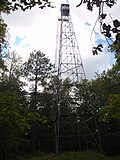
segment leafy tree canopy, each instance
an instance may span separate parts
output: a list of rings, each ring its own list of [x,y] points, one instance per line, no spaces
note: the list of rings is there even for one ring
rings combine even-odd
[[[92,7],[96,6],[99,10],[99,15],[97,20],[100,22],[100,32],[104,35],[107,40],[111,38],[114,33],[115,35],[118,34],[120,34],[120,21],[117,19],[113,20],[113,24],[112,25],[108,24],[104,21],[107,15],[107,13],[104,13],[104,6],[113,7],[116,2],[117,4],[117,0],[81,0],[79,4],[76,6],[78,7],[82,5],[82,4],[86,4],[87,5],[87,9],[91,11],[93,11],[94,8]],[[102,52],[103,45],[102,44],[98,44],[98,46],[97,47],[93,47],[93,51],[92,49],[93,55],[98,55],[98,52]],[[118,43],[118,42],[120,38],[118,35],[116,37],[116,38],[114,42],[116,43],[114,44]]]
[[[105,5],[105,4],[111,8],[114,4],[115,4],[116,0],[81,0],[79,4],[77,6],[78,8],[81,4],[86,3],[87,4],[87,8],[88,10],[93,11],[93,6],[99,7],[100,8]]]
[[[6,13],[10,13],[11,9],[13,11],[20,9],[24,11],[28,9],[30,9],[36,6],[37,6],[42,9],[45,7],[52,7],[50,2],[47,0],[11,0],[13,1],[7,0],[1,0],[0,5],[0,12]]]
[[[7,25],[4,21],[1,15],[0,16],[0,57],[2,54],[2,52],[4,48],[6,48],[8,42],[7,41],[7,35],[6,37],[7,31]]]
[[[100,113],[101,117],[100,115],[100,120],[104,121],[108,121],[112,119],[115,119],[120,121],[120,94],[111,94],[109,97],[108,105],[104,107],[101,108]]]

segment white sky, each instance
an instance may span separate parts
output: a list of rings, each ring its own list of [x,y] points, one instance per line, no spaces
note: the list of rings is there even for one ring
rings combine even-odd
[[[16,50],[19,55],[24,59],[22,60],[27,60],[28,57],[30,52],[35,49],[40,50],[50,58],[52,63],[54,63],[55,51],[56,45],[57,23],[57,19],[60,12],[60,4],[65,2],[59,0],[59,3],[54,0],[53,1],[53,5],[57,7],[55,8],[46,8],[42,10],[38,8],[33,8],[33,9],[29,11],[29,10],[24,12],[19,10],[19,11],[12,12],[10,15],[5,15],[4,18],[8,25],[10,35],[11,39],[10,37],[11,50]],[[95,72],[101,73],[102,71],[107,69],[110,68],[113,63],[113,57],[111,53],[107,54],[101,53],[97,56],[93,56],[92,51],[92,43],[94,44],[96,40],[100,38],[100,37],[104,39],[105,38],[98,34],[97,38],[93,32],[92,38],[92,42],[91,44],[90,38],[93,27],[98,16],[98,12],[97,8],[94,7],[94,11],[92,12],[87,10],[87,8],[86,4],[84,4],[76,9],[76,5],[79,4],[80,0],[69,0],[70,6],[70,12],[73,24],[77,39],[83,63],[87,77],[88,78],[94,78]],[[109,15],[111,15],[113,19],[120,19],[120,15],[119,11],[120,1],[118,0],[117,4],[110,9],[106,6],[105,11],[106,12],[108,16],[107,22],[111,22],[112,21]],[[18,46],[14,44],[15,42],[16,36],[18,36],[23,39]],[[96,30],[99,34],[99,23],[97,23]],[[91,25],[89,26],[85,25],[85,23],[89,23]]]

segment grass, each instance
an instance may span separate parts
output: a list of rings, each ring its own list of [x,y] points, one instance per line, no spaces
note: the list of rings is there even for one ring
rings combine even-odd
[[[36,156],[22,159],[20,160],[120,160],[120,156],[116,156],[110,157],[104,155],[98,152],[91,151],[87,151],[85,152],[71,152],[63,153],[58,155],[52,154],[48,154],[44,155],[46,154],[40,156]]]

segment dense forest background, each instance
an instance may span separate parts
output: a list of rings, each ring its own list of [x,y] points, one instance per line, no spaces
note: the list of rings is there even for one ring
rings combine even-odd
[[[0,16],[0,80],[0,160],[13,160],[19,155],[25,155],[43,152],[55,152],[55,137],[54,133],[55,113],[55,88],[57,81],[57,77],[54,71],[54,64],[51,64],[50,61],[46,55],[40,51],[35,50],[31,52],[27,61],[23,63],[21,57],[14,52],[9,52],[8,47],[9,41],[7,41],[8,34],[7,27],[1,15]],[[116,61],[112,68],[100,74],[96,74],[96,78],[93,80],[89,80],[85,79],[78,84],[77,82],[74,91],[69,78],[60,83],[62,84],[60,105],[61,110],[60,112],[65,115],[71,115],[68,121],[72,121],[75,112],[73,109],[80,99],[79,109],[78,112],[85,121],[91,118],[91,112],[93,113],[96,119],[97,127],[97,133],[99,131],[100,138],[103,152],[109,155],[115,155],[120,153],[120,82],[120,34],[117,30],[116,39],[108,50],[114,52]],[[94,140],[91,144],[90,130],[85,130],[84,123],[80,123],[80,131],[81,147],[78,147],[77,143],[77,139],[72,139],[70,136],[67,140],[63,139],[60,145],[61,151],[75,151],[89,149],[99,150],[98,146],[95,145]],[[1,13],[9,13],[11,9],[11,5],[6,1],[2,0],[0,3],[0,9]],[[90,128],[94,128],[94,124],[92,121],[88,124]],[[63,126],[62,132],[69,130],[69,127]],[[76,98],[73,100],[71,93],[71,89]],[[72,124],[72,128],[76,128],[75,123]],[[83,136],[84,129],[86,134],[85,139]],[[64,120],[69,117],[64,116]],[[88,141],[84,144],[84,139]],[[87,118],[83,116],[87,114]],[[68,131],[72,134],[72,131]],[[76,118],[76,122],[78,122]]]

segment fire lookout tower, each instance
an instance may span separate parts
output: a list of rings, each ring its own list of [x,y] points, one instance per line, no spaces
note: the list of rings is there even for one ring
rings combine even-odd
[[[87,147],[88,145],[88,137],[86,133],[86,129],[90,130],[89,131],[89,135],[91,132],[93,136],[93,130],[92,132],[87,124],[87,119],[83,118],[85,117],[79,112],[78,114],[78,110],[80,110],[81,104],[82,99],[80,94],[79,97],[76,101],[76,97],[74,91],[77,90],[76,84],[78,84],[79,85],[82,81],[86,79],[85,73],[77,41],[73,26],[73,25],[70,14],[70,8],[69,4],[61,4],[61,10],[60,8],[61,13],[60,18],[58,18],[57,36],[56,41],[55,65],[55,67],[56,71],[57,69],[57,82],[55,88],[55,135],[56,153],[58,153],[62,151],[63,150],[73,150],[78,151],[76,150],[81,150],[81,142],[85,141]],[[92,136],[94,143],[96,143],[99,148],[101,143],[99,143],[100,141],[99,136],[96,141],[96,138],[97,137]],[[95,129],[97,128],[97,124],[95,120],[95,118],[92,111],[91,112],[91,119],[94,121],[95,125]],[[81,125],[85,126],[82,129]],[[99,142],[97,142],[98,139]]]

